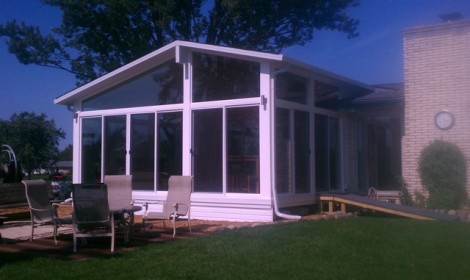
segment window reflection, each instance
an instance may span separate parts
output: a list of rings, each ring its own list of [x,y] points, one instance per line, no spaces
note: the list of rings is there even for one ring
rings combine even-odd
[[[84,118],[82,121],[82,145],[81,150],[82,154],[81,159],[81,169],[82,173],[81,182],[84,183],[92,183],[101,182],[101,164],[102,130],[102,121],[101,116],[97,118]]]
[[[315,80],[315,85],[314,89],[315,95],[315,107],[317,107],[331,110],[336,111],[340,108],[339,103],[339,91],[337,87],[329,84],[323,83]]]
[[[193,146],[192,150],[193,160],[194,188],[194,192],[222,192],[222,171],[223,173],[222,148],[222,114],[223,110],[220,108],[215,109],[199,110],[193,111]]]
[[[112,89],[90,98],[83,101],[83,111],[106,109],[125,108],[169,104],[182,103],[183,99],[183,66],[172,61],[168,61],[147,73],[139,77],[125,83],[119,85]]]
[[[155,136],[155,113],[149,113],[147,114],[139,114],[131,115],[131,171],[133,182],[133,189],[138,190],[154,190],[154,158]]]
[[[315,151],[316,185],[317,191],[328,191],[340,188],[341,180],[340,150],[339,131],[339,119],[317,114],[315,117]]]
[[[260,96],[260,68],[259,63],[218,56],[199,53],[193,53],[193,102],[221,100],[244,98],[255,97]]]
[[[310,128],[309,113],[304,111],[298,111],[281,108],[276,108],[276,123],[275,132],[276,137],[275,141],[276,147],[276,189],[278,193],[310,193]]]
[[[276,116],[275,124],[276,122],[275,133],[275,141],[276,158],[275,156],[276,164],[276,189],[278,193],[288,193],[293,191],[292,173],[291,172],[293,166],[292,157],[292,139],[290,131],[290,110],[282,108],[276,108]]]
[[[307,104],[307,97],[308,79],[288,72],[277,74],[275,80],[275,85],[276,97],[285,100],[303,104]]]
[[[104,163],[105,175],[122,175],[126,174],[126,153],[127,155],[126,146],[126,115],[119,115],[117,116],[109,116],[105,117],[104,122]]]
[[[294,116],[295,155],[295,193],[306,193],[310,192],[310,126],[309,113],[302,111],[295,111]]]
[[[171,112],[167,113],[158,113],[158,147],[157,151],[158,157],[158,182],[157,189],[165,191],[168,190],[168,180],[171,175],[182,175],[182,169],[182,112]]]

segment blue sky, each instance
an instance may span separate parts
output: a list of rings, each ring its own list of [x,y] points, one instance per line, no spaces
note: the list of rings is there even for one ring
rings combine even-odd
[[[286,49],[284,54],[346,77],[368,84],[403,82],[403,65],[402,30],[421,25],[435,24],[441,22],[439,15],[452,12],[460,12],[466,20],[470,20],[470,0],[362,0],[360,6],[351,8],[348,13],[360,20],[359,37],[348,40],[344,33],[329,31],[317,32],[313,41],[303,46],[297,46]],[[38,113],[46,113],[48,117],[54,119],[57,126],[64,130],[68,136],[61,143],[62,148],[72,142],[72,115],[65,107],[53,104],[53,99],[75,88],[74,76],[64,71],[32,65],[22,65],[8,52],[5,38],[0,38],[0,119],[9,119],[12,114],[24,111],[32,111]],[[0,0],[0,24],[13,19],[39,26],[44,33],[61,23],[61,14],[60,10],[44,5],[38,0]]]

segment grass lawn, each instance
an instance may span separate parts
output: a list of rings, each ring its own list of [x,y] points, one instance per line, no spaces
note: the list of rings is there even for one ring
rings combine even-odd
[[[470,223],[450,222],[431,222],[392,218],[370,218],[362,217],[336,220],[303,221],[227,231],[203,237],[142,247],[130,252],[117,253],[109,257],[92,259],[84,261],[72,261],[28,256],[23,254],[0,256],[0,279],[179,279],[450,279],[470,279]]]

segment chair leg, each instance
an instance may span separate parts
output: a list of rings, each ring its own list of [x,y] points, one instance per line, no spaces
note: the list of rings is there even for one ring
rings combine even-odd
[[[58,226],[57,224],[53,224],[54,230],[53,234],[54,238],[55,245],[56,245],[58,244],[57,239],[58,230]]]
[[[34,241],[33,240],[34,232],[34,224],[35,223],[31,222],[31,231],[30,242]]]
[[[147,226],[145,223],[146,219],[144,217],[142,220],[142,228],[144,232],[145,230],[146,225],[149,229],[152,229],[153,228],[153,224],[149,223]]]
[[[75,253],[77,250],[77,243],[76,245],[77,241],[76,231],[74,228],[73,235],[73,252]]]
[[[176,215],[173,215],[172,219],[173,229],[173,237],[175,237],[176,233]]]
[[[111,252],[114,252],[115,240],[115,228],[114,221],[114,217],[111,213],[111,234],[112,232],[111,241]]]
[[[190,211],[190,207],[188,210],[188,224],[189,232],[192,232],[191,228],[191,224]]]
[[[125,246],[127,246],[130,240],[131,230],[131,228],[129,224],[125,224],[123,227],[124,242]]]

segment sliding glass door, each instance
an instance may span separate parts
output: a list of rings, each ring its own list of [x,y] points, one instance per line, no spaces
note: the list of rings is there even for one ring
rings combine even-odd
[[[161,113],[150,113],[119,115],[86,118],[82,118],[82,130],[81,179],[82,183],[101,182],[104,176],[129,174],[133,176],[133,190],[167,190],[169,175],[182,175],[182,112],[163,112]]]
[[[310,112],[294,110],[283,108],[276,108],[275,146],[276,156],[276,188],[279,193],[309,193],[311,189],[310,169],[311,169],[310,159],[311,155],[310,146]]]
[[[260,187],[259,180],[260,166],[259,143],[259,111],[258,107],[259,106],[226,108],[226,149],[227,165],[226,169],[227,179],[227,192],[232,193],[260,193]]]
[[[168,190],[168,180],[171,175],[182,175],[182,144],[183,134],[182,127],[183,123],[182,116],[182,112],[166,112],[157,114],[158,119],[157,156],[157,173],[158,179],[157,190],[162,191]]]
[[[104,161],[103,163],[105,172],[104,175],[122,175],[126,174],[126,158],[127,154],[126,141],[126,115],[119,115],[117,116],[108,116],[104,117]]]
[[[223,188],[223,155],[222,151],[223,143],[223,108],[217,108],[215,109],[197,110],[193,111],[193,146],[192,150],[194,179],[194,192],[222,192]]]
[[[130,116],[131,120],[130,125],[131,125],[130,142],[130,170],[129,174],[133,174],[133,189],[138,190],[154,190],[155,164],[154,156],[155,152],[155,113],[146,113],[144,114],[134,114]]]
[[[329,191],[341,189],[341,164],[340,141],[340,125],[338,118],[330,117],[325,115],[315,114],[315,137],[316,173],[316,185],[317,191]]]

